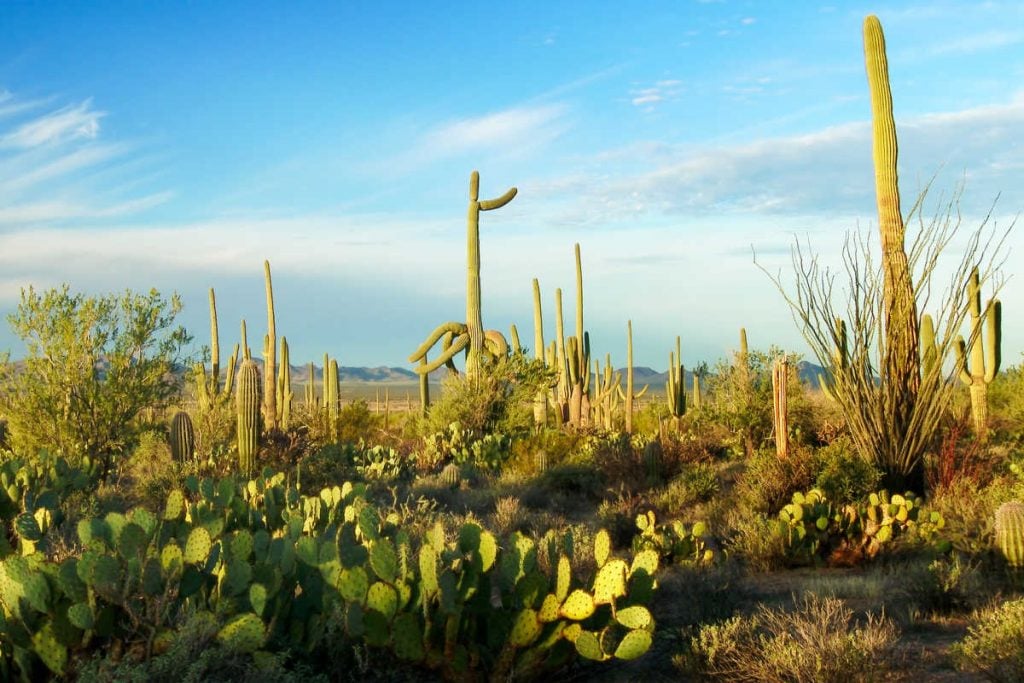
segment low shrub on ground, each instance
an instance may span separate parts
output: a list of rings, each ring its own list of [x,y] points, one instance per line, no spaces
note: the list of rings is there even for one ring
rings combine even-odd
[[[1024,681],[1024,599],[1017,599],[992,606],[977,613],[966,638],[952,647],[951,654],[953,662],[962,670],[980,672],[986,679],[1002,683],[1013,683]]]

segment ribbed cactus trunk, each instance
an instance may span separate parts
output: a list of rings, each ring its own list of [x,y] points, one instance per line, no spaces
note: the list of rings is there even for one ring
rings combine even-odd
[[[864,22],[865,61],[872,108],[873,156],[882,253],[884,329],[884,344],[881,361],[881,386],[894,433],[900,437],[890,441],[889,447],[897,452],[883,454],[879,461],[889,463],[904,463],[905,435],[910,431],[920,379],[919,333],[915,294],[904,241],[905,230],[901,213],[897,171],[898,151],[884,37],[879,19],[870,15]],[[923,466],[919,460],[909,464],[909,471],[886,472],[891,485],[909,483],[917,490],[923,482]]]
[[[788,458],[788,396],[787,391],[789,363],[784,355],[775,361],[772,372],[773,402],[773,419],[777,454],[779,458]]]
[[[219,330],[214,289],[210,287],[209,292],[210,326],[211,330],[211,363],[210,376],[206,375],[205,365],[198,364],[197,371],[197,400],[200,410],[207,411],[216,403],[227,399],[233,391],[233,385],[239,350],[237,343],[230,357],[224,384],[220,384],[220,369]]]
[[[329,360],[329,368],[325,377],[324,383],[326,395],[325,401],[332,439],[336,440],[338,433],[338,423],[340,406],[339,391],[339,367],[336,359]]]
[[[672,417],[673,426],[679,431],[681,425],[681,421],[686,411],[685,382],[685,370],[681,360],[681,338],[677,335],[675,352],[670,352],[668,375],[665,387],[669,413]]]
[[[570,385],[567,355],[565,343],[563,310],[562,303],[562,293],[560,288],[556,288],[555,292],[556,312],[556,336],[555,340],[556,348],[556,360],[558,371],[558,380],[556,388],[556,406],[560,425],[569,422],[569,406],[571,389]]]
[[[290,412],[294,394],[291,383],[291,373],[289,347],[286,338],[282,336],[281,343],[281,357],[276,388],[277,392],[276,407],[278,414],[278,422],[281,429],[287,431],[290,426]]]
[[[534,278],[532,282],[533,286],[534,318],[534,327],[535,337],[534,350],[535,358],[539,361],[545,361],[545,351],[540,287],[538,279]],[[547,423],[547,391],[541,388],[535,397],[533,408],[535,424],[538,428],[543,428]]]
[[[700,376],[694,373],[692,383],[692,400],[694,409],[700,411],[702,406],[702,400]]]
[[[958,374],[961,381],[969,387],[974,429],[977,439],[984,444],[988,440],[988,385],[996,378],[1001,362],[1001,304],[998,299],[988,300],[983,311],[981,304],[979,273],[976,266],[971,272],[967,292],[971,322],[969,362],[965,340],[959,338],[956,347]]]
[[[264,378],[263,415],[265,426],[268,431],[276,429],[278,425],[277,396],[276,383],[277,379],[276,368],[276,349],[277,343],[273,294],[271,274],[269,261],[265,261],[264,265],[268,331],[264,339]]]
[[[466,376],[471,379],[479,375],[482,365],[484,342],[484,332],[481,307],[479,212],[500,208],[510,202],[516,195],[516,188],[512,188],[501,197],[490,200],[479,200],[479,173],[473,170],[470,180],[470,197],[467,215],[467,274],[466,323],[469,339],[469,348],[466,361]]]
[[[194,457],[195,441],[194,427],[190,417],[185,411],[178,411],[174,416],[170,425],[169,442],[173,461],[180,463],[188,462]]]
[[[256,456],[259,445],[260,427],[261,387],[259,370],[255,361],[248,359],[242,362],[238,375],[236,396],[237,427],[236,431],[240,473],[249,477],[254,473]]]
[[[995,522],[996,542],[997,546],[1010,567],[1017,569],[1024,567],[1024,503],[1017,501],[1009,501],[1001,505],[995,512]]]
[[[422,417],[426,417],[429,411],[430,404],[429,373],[420,373],[419,378],[420,409]],[[421,366],[426,366],[429,362],[425,353],[420,362]]]
[[[625,401],[625,430],[627,434],[632,434],[634,391],[633,356],[633,344],[631,319],[627,323],[627,375]]]

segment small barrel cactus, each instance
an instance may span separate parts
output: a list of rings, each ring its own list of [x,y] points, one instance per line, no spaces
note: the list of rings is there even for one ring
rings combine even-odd
[[[446,485],[453,488],[459,486],[461,479],[461,474],[459,466],[454,463],[450,463],[441,470],[441,479]]]
[[[189,415],[184,411],[178,411],[174,416],[170,425],[169,440],[172,456],[175,462],[187,462],[193,458],[195,446],[195,439],[193,423]]]
[[[662,446],[660,440],[654,439],[645,445],[643,451],[643,458],[644,464],[648,478],[652,481],[658,481],[661,476],[661,471],[663,452]]]
[[[1002,504],[995,512],[995,526],[997,545],[1010,567],[1017,568],[1024,567],[1024,503],[1017,501],[1011,501]]]

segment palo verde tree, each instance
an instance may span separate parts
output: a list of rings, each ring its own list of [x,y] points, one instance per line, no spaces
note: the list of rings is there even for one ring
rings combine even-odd
[[[184,328],[173,323],[182,306],[177,294],[166,300],[157,291],[93,297],[71,293],[67,285],[41,293],[31,287],[23,291],[17,311],[8,317],[13,330],[27,346],[24,362],[5,367],[0,388],[0,410],[7,418],[11,447],[27,456],[45,448],[94,467],[105,477],[116,457],[127,452],[136,438],[140,425],[137,419],[142,408],[163,406],[177,391],[172,372],[190,338]]]
[[[884,484],[892,490],[924,489],[923,455],[932,447],[944,410],[950,405],[955,387],[950,364],[941,362],[953,352],[957,337],[969,313],[968,293],[972,271],[978,264],[981,283],[994,280],[1002,239],[988,227],[988,217],[966,240],[960,251],[960,263],[941,269],[952,274],[945,289],[936,281],[942,254],[959,230],[958,192],[930,223],[923,220],[922,207],[927,192],[922,193],[910,212],[907,223],[915,218],[919,228],[909,244],[900,207],[897,174],[897,143],[883,34],[879,19],[870,15],[864,22],[865,63],[871,95],[874,162],[882,260],[878,264],[869,238],[859,234],[847,235],[841,259],[848,277],[845,311],[835,295],[836,273],[819,264],[818,256],[797,241],[792,251],[797,292],[787,295],[779,279],[768,274],[783,293],[814,354],[829,373],[828,392],[841,409],[857,449],[884,472]],[[941,291],[935,316],[920,314],[933,304],[930,296]],[[922,345],[921,328],[928,329],[928,342]]]

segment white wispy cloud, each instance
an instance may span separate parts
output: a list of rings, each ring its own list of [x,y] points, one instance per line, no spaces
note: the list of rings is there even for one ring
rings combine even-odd
[[[11,132],[0,136],[0,147],[24,149],[49,144],[55,144],[77,139],[95,139],[100,131],[100,120],[106,113],[92,109],[91,100],[86,100],[75,106],[69,106],[21,124]]]
[[[630,91],[631,103],[635,106],[642,108],[646,111],[652,111],[655,105],[664,101],[676,99],[682,89],[682,81],[675,79],[663,79],[649,86],[636,88]]]

